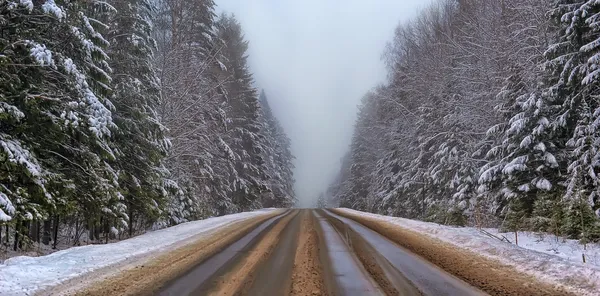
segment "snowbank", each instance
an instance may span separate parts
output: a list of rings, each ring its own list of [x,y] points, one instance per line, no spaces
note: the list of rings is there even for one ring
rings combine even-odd
[[[136,237],[111,244],[103,245],[89,245],[56,252],[46,256],[36,257],[21,256],[8,259],[0,265],[0,295],[31,295],[40,290],[57,285],[86,273],[118,263],[132,257],[166,250],[174,244],[199,235],[207,235],[217,228],[239,221],[267,214],[275,209],[266,209],[253,212],[248,212],[213,218],[181,224],[176,226],[147,233]]]
[[[600,253],[600,245],[596,244],[588,245],[586,250],[575,241],[571,240],[564,241],[549,235],[545,236],[538,234],[523,232],[519,233],[519,246],[514,245],[514,234],[499,234],[498,229],[484,229],[497,236],[504,235],[513,243],[504,242],[486,235],[477,229],[469,227],[453,227],[401,218],[385,216],[361,212],[349,209],[339,209],[345,212],[387,222],[421,233],[426,234],[461,248],[469,250],[511,266],[522,272],[536,277],[543,281],[555,284],[560,284],[577,291],[581,294],[592,295],[600,295]],[[586,253],[586,264],[582,264],[582,251]]]

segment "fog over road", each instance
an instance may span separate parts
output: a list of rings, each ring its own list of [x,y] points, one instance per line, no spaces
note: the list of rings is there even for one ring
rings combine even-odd
[[[382,57],[386,44],[393,36],[394,30],[399,23],[406,22],[417,15],[420,9],[426,7],[432,0],[379,0],[371,1],[349,0],[344,1],[332,0],[277,1],[269,0],[217,0],[218,12],[234,13],[243,26],[245,36],[249,42],[249,65],[255,77],[257,86],[266,90],[274,113],[291,139],[293,153],[296,158],[294,176],[296,180],[295,192],[301,207],[315,206],[318,195],[325,190],[340,168],[340,160],[348,149],[352,137],[353,127],[361,98],[372,88],[385,81],[387,73]]]

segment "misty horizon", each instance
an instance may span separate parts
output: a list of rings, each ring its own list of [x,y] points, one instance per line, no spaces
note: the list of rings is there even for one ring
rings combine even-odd
[[[342,6],[333,0],[322,1],[314,0],[301,2],[260,0],[255,1],[217,0],[217,13],[233,13],[240,22],[249,43],[249,64],[255,78],[255,85],[267,93],[271,107],[292,141],[292,152],[296,158],[294,175],[296,180],[295,191],[301,207],[313,206],[316,202],[318,195],[324,192],[340,168],[340,160],[348,150],[360,100],[371,89],[385,81],[387,72],[381,57],[398,24],[409,21],[431,2],[418,0],[404,1],[375,1],[371,3],[360,1],[346,1]]]

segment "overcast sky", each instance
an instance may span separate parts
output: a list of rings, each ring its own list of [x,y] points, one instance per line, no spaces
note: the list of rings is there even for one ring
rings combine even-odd
[[[386,75],[381,56],[387,42],[392,39],[394,29],[398,24],[415,16],[430,0],[216,0],[219,11],[233,12],[242,24],[246,37],[250,42],[249,62],[258,87],[264,88],[274,112],[291,139],[293,152],[296,157],[296,193],[301,206],[311,206],[318,196],[324,190],[340,168],[340,159],[347,150],[350,142],[358,104],[362,96],[370,89],[384,80]]]

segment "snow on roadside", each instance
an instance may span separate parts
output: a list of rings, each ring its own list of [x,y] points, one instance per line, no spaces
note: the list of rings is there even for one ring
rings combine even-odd
[[[208,235],[218,228],[239,221],[267,214],[276,209],[264,209],[259,211],[241,213],[181,224],[176,226],[147,233],[133,238],[110,244],[102,245],[91,245],[76,247],[39,257],[20,256],[11,258],[0,264],[0,295],[31,295],[42,289],[57,285],[86,273],[119,263],[132,257],[165,250],[174,244],[199,235]]]
[[[595,268],[600,268],[600,244],[589,244],[585,247],[577,240],[566,239],[543,233],[527,232],[518,232],[518,245],[519,247],[564,258],[576,263],[583,263],[582,254],[585,254],[586,266],[591,265]],[[504,236],[513,243],[515,243],[514,233],[500,233],[498,229],[492,228],[484,228],[484,230],[496,236],[500,237]]]
[[[578,246],[576,241],[556,242],[550,235],[541,241],[535,233],[519,233],[519,246],[487,236],[475,228],[469,227],[454,227],[407,219],[380,215],[362,212],[349,209],[339,209],[347,213],[380,220],[436,238],[452,245],[478,253],[484,256],[514,267],[520,271],[552,284],[560,284],[572,290],[579,295],[600,295],[600,246],[596,244],[588,245],[586,252],[587,263],[583,264],[581,260],[581,251],[584,246]],[[498,231],[494,229],[485,229],[495,235],[499,235]],[[510,240],[514,242],[514,236],[503,234]]]

